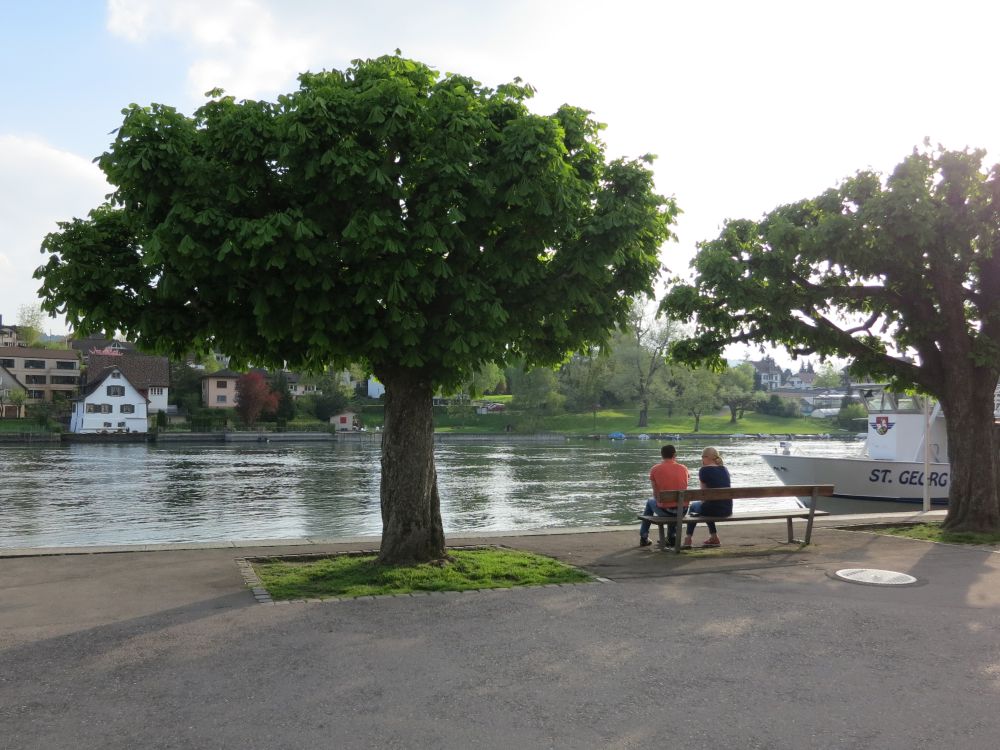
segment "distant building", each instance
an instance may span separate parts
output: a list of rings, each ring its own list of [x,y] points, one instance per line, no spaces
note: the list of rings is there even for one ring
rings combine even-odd
[[[213,373],[204,375],[201,379],[202,389],[202,402],[205,407],[212,408],[231,408],[237,404],[236,384],[241,374],[225,369]]]
[[[288,391],[292,398],[296,399],[302,396],[315,396],[322,395],[322,392],[314,382],[304,382],[302,376],[298,373],[286,371],[284,374],[288,387]]]
[[[54,396],[63,396],[68,398],[76,395],[80,384],[80,365],[77,352],[67,349],[54,349],[15,346],[0,348],[0,367],[4,368],[25,387],[28,402],[52,401]]]
[[[816,374],[811,364],[805,363],[800,368],[799,372],[795,374],[790,374],[785,383],[787,387],[795,389],[806,390],[813,388]]]
[[[0,315],[0,347],[13,347],[18,345],[18,331],[17,326],[8,325],[4,325],[2,321],[2,315]]]
[[[129,381],[148,401],[148,413],[153,416],[159,411],[166,412],[169,396],[169,361],[166,357],[146,355],[134,353],[111,353],[92,351],[89,356],[89,362],[85,379],[87,383],[98,377],[103,377],[103,372],[115,366],[126,376]]]
[[[25,414],[25,408],[23,402],[19,405],[14,403],[11,398],[14,393],[23,393],[26,401],[26,389],[22,383],[4,367],[0,366],[0,418],[23,418]]]
[[[783,374],[781,369],[772,357],[768,356],[759,361],[750,361],[755,370],[755,380],[760,389],[767,391],[774,390],[782,386]]]
[[[118,367],[109,367],[94,375],[88,384],[83,388],[79,397],[75,399],[69,429],[75,433],[136,432],[147,433],[148,417],[148,401],[130,381]]]
[[[367,379],[365,387],[367,397],[373,399],[379,399],[385,394],[385,388],[383,384],[373,377]]]
[[[362,429],[360,418],[356,412],[351,411],[347,411],[330,417],[330,424],[334,425],[337,431],[356,431]]]
[[[69,343],[70,348],[80,353],[84,366],[90,366],[90,356],[94,354],[103,355],[126,354],[132,354],[138,351],[133,343],[106,338],[103,336],[95,335],[82,338],[70,338]]]

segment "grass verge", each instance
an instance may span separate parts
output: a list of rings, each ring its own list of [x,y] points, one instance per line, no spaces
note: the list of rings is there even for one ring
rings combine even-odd
[[[996,533],[953,532],[942,530],[940,523],[923,523],[897,526],[878,527],[878,530],[883,533],[921,540],[957,544],[980,545],[995,546],[1000,545],[1000,534]]]
[[[544,556],[502,548],[485,548],[466,550],[450,550],[452,561],[441,565],[432,563],[410,566],[389,566],[380,564],[374,554],[356,555],[337,555],[318,559],[300,560],[277,558],[253,563],[254,570],[274,600],[314,598],[348,598],[364,596],[437,591],[457,591],[566,583],[579,583],[594,580],[592,576],[578,569]]]

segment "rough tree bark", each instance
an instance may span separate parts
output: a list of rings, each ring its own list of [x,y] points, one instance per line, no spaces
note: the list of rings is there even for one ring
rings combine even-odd
[[[990,383],[995,373],[985,369],[971,368],[972,372],[964,372],[965,377],[957,378],[950,372],[941,397],[941,403],[946,418],[950,465],[949,508],[942,528],[952,531],[995,531],[1000,525],[1000,444],[993,414],[995,381]]]
[[[382,475],[380,495],[383,530],[379,560],[387,564],[405,565],[442,559],[446,554],[434,460],[432,395],[433,389],[430,380],[417,371],[404,369],[376,371],[376,375],[385,386],[385,419],[382,440]]]

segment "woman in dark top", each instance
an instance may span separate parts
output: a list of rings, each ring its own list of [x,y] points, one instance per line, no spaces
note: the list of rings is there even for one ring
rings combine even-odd
[[[717,449],[713,447],[706,447],[701,455],[702,465],[698,473],[701,489],[718,488],[727,488],[731,486],[730,476]],[[732,514],[732,500],[719,500],[717,501],[695,501],[690,504],[689,513],[696,513],[702,516],[726,517]],[[717,534],[716,524],[710,521],[706,521],[710,535],[702,545],[704,547],[720,547],[721,543]],[[692,535],[698,522],[688,522],[687,527],[687,534],[681,545],[689,548],[692,544]]]

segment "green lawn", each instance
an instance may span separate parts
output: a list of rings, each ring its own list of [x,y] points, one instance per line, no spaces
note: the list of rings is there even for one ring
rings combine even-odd
[[[348,598],[373,595],[400,594],[422,591],[455,591],[564,583],[579,583],[594,580],[589,574],[550,558],[520,551],[498,548],[449,551],[451,561],[442,565],[390,566],[380,565],[375,555],[341,555],[304,561],[278,560],[254,562],[254,569],[273,600],[316,598]]]
[[[940,523],[924,523],[896,526],[878,527],[878,532],[915,539],[955,544],[984,545],[996,546],[1000,544],[1000,534],[994,533],[951,532],[941,530]]]
[[[0,419],[0,432],[11,433],[42,433],[48,431],[32,420],[24,419]]]
[[[435,413],[436,431],[476,433],[504,432],[509,424],[514,432],[554,432],[578,435],[600,434],[605,435],[616,431],[628,434],[651,433],[692,433],[694,426],[694,418],[677,416],[669,419],[661,412],[651,413],[647,428],[638,428],[638,408],[599,410],[595,421],[594,413],[572,414],[568,413],[549,416],[528,416],[522,413],[510,411],[483,415],[467,415],[459,416],[445,413],[444,409],[437,409]],[[703,417],[698,428],[701,433],[718,434],[744,433],[749,434],[818,434],[838,431],[825,420],[805,418],[783,418],[749,413],[735,424],[730,423],[728,413]]]

